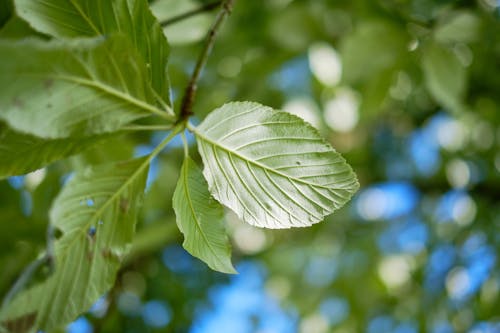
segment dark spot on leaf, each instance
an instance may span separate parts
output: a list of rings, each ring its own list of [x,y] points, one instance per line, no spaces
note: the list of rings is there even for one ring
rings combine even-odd
[[[264,203],[264,205],[268,210],[272,210],[272,206],[268,203]]]
[[[120,201],[120,209],[121,213],[126,214],[128,212],[129,208],[129,203],[128,199],[124,198],[121,198]]]
[[[29,332],[33,325],[34,325],[37,315],[36,311],[22,316],[15,319],[8,320],[1,323],[7,330],[7,332],[16,333],[22,333]]]
[[[14,97],[12,102],[15,107],[22,108],[24,107],[24,104],[20,98],[16,96],[17,97]]]
[[[113,252],[112,251],[111,249],[107,248],[103,248],[101,251],[102,256],[106,259],[114,260],[116,261],[120,261],[120,259],[118,255]]]
[[[52,104],[51,103],[47,103],[46,106],[48,108],[52,108]]]
[[[301,162],[300,161],[296,161],[295,164],[297,165],[301,165]]]
[[[47,79],[43,81],[43,84],[44,88],[49,89],[52,87],[54,82],[53,79]]]

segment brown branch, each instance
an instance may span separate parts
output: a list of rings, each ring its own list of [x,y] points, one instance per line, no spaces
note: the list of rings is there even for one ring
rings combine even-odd
[[[171,25],[188,18],[190,17],[201,13],[210,11],[218,7],[223,2],[221,1],[213,1],[215,2],[208,3],[200,7],[179,15],[166,20],[159,23],[163,27],[165,27]]]
[[[185,121],[192,113],[192,107],[197,88],[197,84],[200,77],[201,73],[205,66],[212,49],[215,42],[215,38],[220,28],[227,17],[231,13],[235,0],[224,0],[221,4],[220,10],[215,20],[206,37],[204,47],[201,52],[198,59],[194,70],[185,91],[182,101],[180,112],[179,122]]]

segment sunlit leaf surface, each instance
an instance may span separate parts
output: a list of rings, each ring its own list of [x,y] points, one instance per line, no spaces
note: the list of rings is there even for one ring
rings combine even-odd
[[[345,161],[319,134],[314,128],[299,118],[288,113],[274,110],[256,103],[243,102],[227,104],[213,111],[195,131],[205,167],[204,174],[209,184],[211,192],[216,199],[236,212],[238,216],[251,225],[270,228],[284,228],[309,226],[320,221],[347,202],[359,186],[354,173]]]

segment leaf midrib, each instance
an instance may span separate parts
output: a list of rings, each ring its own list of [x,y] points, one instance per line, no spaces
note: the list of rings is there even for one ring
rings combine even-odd
[[[166,119],[171,120],[175,120],[171,113],[165,112],[128,94],[124,93],[98,81],[94,81],[70,75],[52,75],[53,78],[67,81],[86,86],[100,90],[119,99],[123,100],[133,105],[151,113],[158,115]]]
[[[232,154],[239,158],[252,164],[258,167],[288,179],[313,187],[317,187],[329,190],[332,190],[332,188],[319,184],[312,183],[303,179],[290,176],[268,166],[259,162],[249,158],[232,149],[225,146],[218,142],[213,140],[199,132],[198,130],[190,125],[188,125],[188,128],[195,133],[196,136],[210,144],[219,148],[226,151],[228,154]]]

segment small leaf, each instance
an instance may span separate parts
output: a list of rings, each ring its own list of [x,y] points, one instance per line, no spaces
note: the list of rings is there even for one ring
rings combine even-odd
[[[135,230],[136,219],[139,203],[144,191],[148,164],[145,158],[109,164],[87,169],[74,175],[55,200],[50,212],[51,223],[62,232],[62,236],[55,243],[55,272],[43,282],[18,294],[2,314],[1,323],[13,323],[24,322],[24,318],[33,316],[31,323],[36,330],[51,331],[72,321],[80,314],[88,310],[90,306],[112,286],[121,261],[128,250]],[[128,203],[127,212],[122,212],[119,205],[126,199]]]
[[[149,9],[149,4],[147,0],[122,1],[82,0],[53,0],[47,1],[15,0],[15,4],[18,14],[29,23],[35,29],[41,32],[60,39],[83,37],[105,36],[117,33],[122,33],[130,38],[135,48],[141,56],[144,63],[148,64],[146,81],[151,82],[153,88],[156,92],[156,97],[160,100],[160,104],[169,103],[169,84],[166,70],[169,53],[169,47],[159,24]],[[124,78],[133,79],[133,76]]]
[[[0,41],[0,118],[7,122],[13,129],[46,138],[81,137],[99,133],[111,132],[136,119],[152,114],[167,114],[155,106],[155,94],[147,82],[146,67],[124,36],[115,36],[107,39],[79,40],[68,42],[47,42],[36,40]]]
[[[177,217],[176,221],[180,230],[184,235],[185,239],[183,245],[186,250],[194,256],[206,262],[209,267],[215,270],[226,273],[237,273],[231,264],[230,255],[230,247],[226,233],[223,224],[223,209],[218,202],[210,199],[210,195],[207,184],[200,169],[196,166],[195,162],[188,157],[186,157],[182,167],[181,172],[173,198],[173,207]]]
[[[435,98],[437,102],[453,111],[461,110],[462,98],[466,88],[466,80],[467,72],[465,67],[460,61],[455,53],[449,49],[436,43],[430,43],[424,50],[422,61],[423,70],[425,78],[426,85],[431,95]]]
[[[406,58],[407,46],[409,38],[407,33],[397,25],[391,24],[387,21],[373,20],[367,20],[359,23],[353,31],[343,39],[340,50],[342,61],[342,79],[347,82],[352,83],[358,83],[364,81],[371,80],[376,77],[382,72],[396,67],[400,64],[401,60]]]
[[[209,114],[202,124],[194,130],[197,137],[198,147],[205,166],[203,173],[208,182],[211,193],[216,199],[236,212],[240,218],[252,225],[269,228],[305,227],[321,221],[328,215],[345,204],[359,187],[355,174],[345,161],[318,133],[314,128],[299,118],[288,113],[274,110],[256,103],[242,102],[227,104]]]
[[[17,132],[0,123],[0,162],[0,179],[10,176],[25,174],[43,167],[55,161],[69,156],[79,152],[91,146],[105,137],[105,135],[75,139],[45,139]]]
[[[212,22],[212,17],[208,11],[205,13],[200,13],[189,18],[179,21],[174,24],[166,26],[163,30],[168,39],[169,45],[178,45],[194,43],[202,40],[205,36]],[[159,0],[151,2],[151,10],[154,16],[156,16],[159,21],[165,21],[169,19],[193,10],[197,10],[199,3],[195,0],[185,0],[181,1],[163,0]]]
[[[481,35],[481,20],[473,11],[456,11],[448,15],[436,28],[434,34],[436,40],[442,43],[468,43],[476,41]]]

